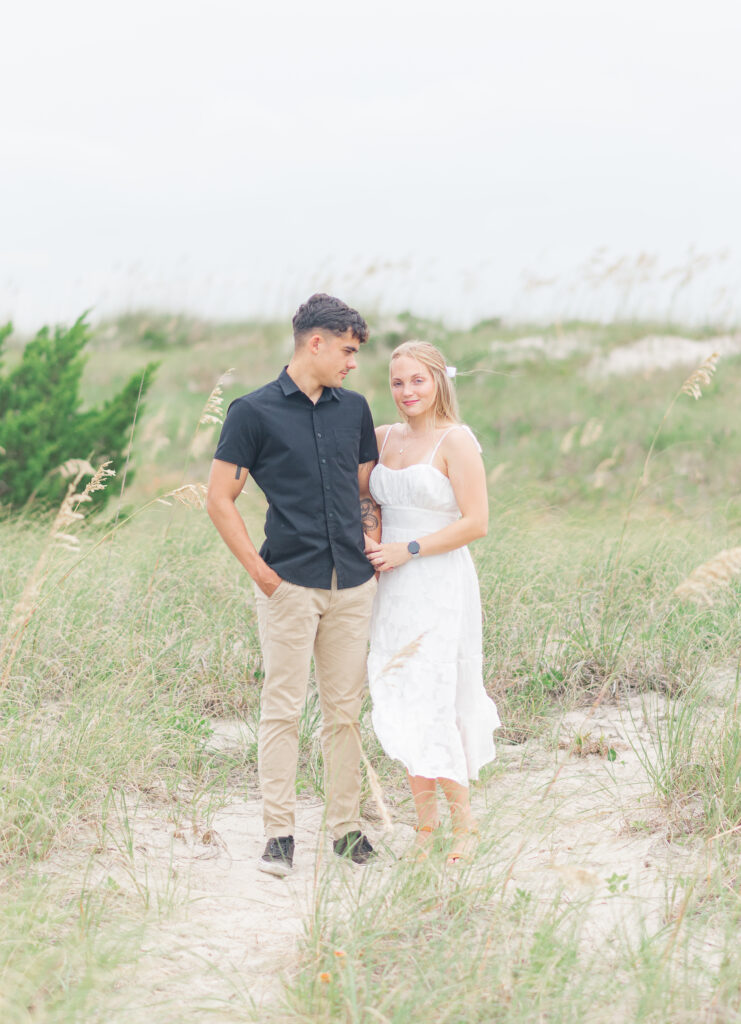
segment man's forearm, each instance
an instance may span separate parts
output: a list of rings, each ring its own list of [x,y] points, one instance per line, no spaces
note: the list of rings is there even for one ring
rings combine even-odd
[[[227,546],[254,580],[259,582],[275,574],[261,557],[250,538],[243,520],[233,501],[226,500],[208,502],[207,511],[216,528]]]
[[[371,496],[362,497],[360,502],[361,514],[361,519],[364,533],[373,540],[380,542],[382,529],[381,516],[381,509]]]

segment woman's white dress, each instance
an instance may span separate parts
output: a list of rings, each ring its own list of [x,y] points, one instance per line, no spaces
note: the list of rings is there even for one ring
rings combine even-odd
[[[368,676],[373,705],[372,718],[375,731],[387,755],[402,762],[412,776],[450,779],[464,786],[478,777],[479,769],[496,756],[492,732],[501,724],[493,701],[487,696],[482,679],[482,623],[478,578],[467,546],[441,555],[414,558],[389,572],[381,573],[372,615]],[[452,523],[461,516],[449,479],[431,464],[440,441],[426,462],[395,470],[380,463],[372,471],[369,489],[382,511],[382,539],[383,543],[416,541]]]

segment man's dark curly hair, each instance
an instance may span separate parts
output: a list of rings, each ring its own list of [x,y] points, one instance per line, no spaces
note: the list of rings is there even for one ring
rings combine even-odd
[[[292,322],[295,342],[300,343],[311,330],[327,330],[339,336],[350,330],[353,336],[362,344],[368,340],[369,330],[366,322],[358,312],[337,298],[324,293],[316,293],[298,308]]]

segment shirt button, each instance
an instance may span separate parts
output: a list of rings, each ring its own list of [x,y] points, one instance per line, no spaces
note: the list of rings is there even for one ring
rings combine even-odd
[[[321,459],[322,464],[326,464],[326,459],[324,458]]]
[[[319,432],[318,431],[317,436],[318,438],[322,438],[322,434]]]
[[[328,514],[329,518],[332,518],[333,516],[333,512],[330,511]]]

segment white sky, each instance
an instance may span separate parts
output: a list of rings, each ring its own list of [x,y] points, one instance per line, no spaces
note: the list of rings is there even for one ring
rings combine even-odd
[[[0,321],[11,316],[23,330],[94,307],[97,314],[153,306],[225,317],[290,313],[311,290],[330,289],[352,303],[443,314],[453,321],[496,315],[667,311],[698,317],[741,313],[739,170],[741,166],[741,6],[734,0],[619,0],[495,0],[339,2],[224,0],[132,0],[115,6],[95,0],[25,1],[0,15]],[[614,288],[590,288],[579,268],[600,245],[607,259],[649,253],[658,259],[641,286],[629,268]],[[711,263],[689,286],[673,294],[681,274],[659,283],[662,272],[687,264],[690,245]],[[549,287],[526,288],[522,271],[556,279]]]

